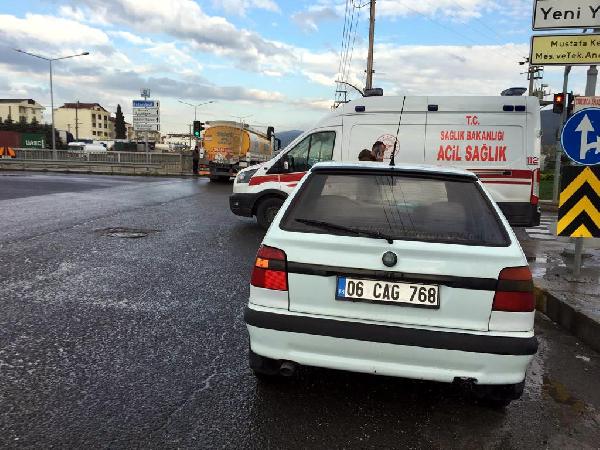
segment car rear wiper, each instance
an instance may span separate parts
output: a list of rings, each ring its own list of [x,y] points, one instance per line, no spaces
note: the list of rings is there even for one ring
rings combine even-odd
[[[393,244],[393,237],[384,233],[376,231],[350,227],[329,222],[302,218],[298,218],[294,221],[307,225],[334,230],[349,232],[354,234],[359,235],[380,239],[385,239],[388,243]]]

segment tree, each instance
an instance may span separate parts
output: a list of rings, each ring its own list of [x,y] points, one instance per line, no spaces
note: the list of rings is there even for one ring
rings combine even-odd
[[[125,123],[124,116],[122,112],[120,104],[118,104],[117,107],[115,123],[115,139],[126,139],[126,128]]]

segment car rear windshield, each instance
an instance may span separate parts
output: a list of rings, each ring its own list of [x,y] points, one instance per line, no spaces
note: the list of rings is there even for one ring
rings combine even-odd
[[[328,173],[314,172],[306,181],[282,220],[281,228],[287,231],[341,235],[378,235],[397,240],[411,240],[485,246],[506,246],[510,243],[508,236],[493,207],[474,179],[439,177],[424,174]]]

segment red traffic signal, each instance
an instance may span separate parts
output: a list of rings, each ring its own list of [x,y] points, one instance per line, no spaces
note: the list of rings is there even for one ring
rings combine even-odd
[[[564,110],[565,104],[565,96],[562,92],[558,94],[554,94],[553,107],[553,113],[561,114]]]

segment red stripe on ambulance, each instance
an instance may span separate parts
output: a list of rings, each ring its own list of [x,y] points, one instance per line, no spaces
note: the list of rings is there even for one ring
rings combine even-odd
[[[249,186],[253,186],[262,184],[268,182],[278,182],[279,180],[279,175],[265,175],[263,176],[254,176],[250,179],[249,184]]]

